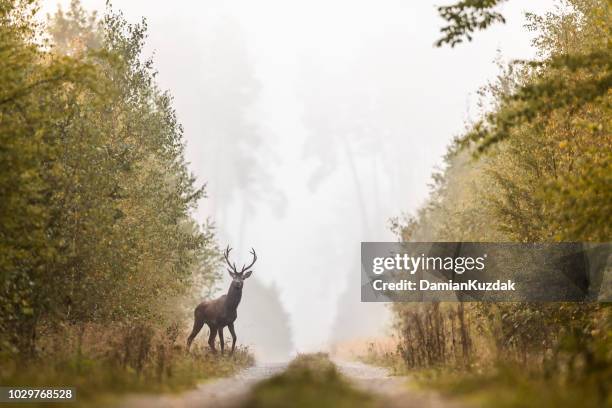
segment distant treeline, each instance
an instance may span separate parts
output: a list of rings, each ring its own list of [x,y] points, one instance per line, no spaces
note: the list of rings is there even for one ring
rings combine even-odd
[[[471,241],[554,242],[571,241],[606,242],[612,240],[612,104],[610,87],[612,83],[612,20],[609,2],[604,0],[570,0],[565,6],[543,16],[529,15],[528,29],[537,33],[534,43],[538,51],[538,60],[517,62],[505,66],[497,79],[482,89],[482,114],[449,148],[443,170],[434,174],[430,198],[417,214],[393,221],[393,227],[402,241]],[[560,387],[570,384],[589,384],[590,396],[600,403],[609,399],[609,380],[612,376],[612,315],[608,304],[537,304],[515,303],[484,304],[469,303],[423,305],[395,304],[396,327],[400,342],[397,356],[409,367],[460,367],[470,369],[504,363],[517,364],[525,373],[534,371],[555,380]]]
[[[42,24],[37,15],[37,2],[29,0],[0,0],[0,368],[0,378],[11,377],[9,361],[30,360],[68,347],[80,356],[85,352],[84,338],[103,345],[120,344],[118,348],[108,351],[109,360],[135,371],[142,371],[155,359],[159,377],[165,376],[169,351],[180,333],[177,319],[184,315],[184,301],[214,285],[219,255],[211,226],[198,226],[189,213],[204,194],[185,164],[183,132],[172,105],[172,97],[157,87],[152,61],[142,56],[147,23],[131,24],[111,9],[101,18],[85,12],[76,0],[66,12],[59,11]],[[99,361],[104,350],[90,350]],[[54,360],[46,358],[44,366],[51,366]]]

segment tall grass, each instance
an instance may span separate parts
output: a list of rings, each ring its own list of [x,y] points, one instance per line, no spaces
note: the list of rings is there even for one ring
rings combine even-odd
[[[77,395],[77,403],[87,403],[105,396],[133,392],[158,392],[179,391],[193,387],[202,380],[230,375],[254,363],[253,357],[246,348],[238,347],[233,356],[213,354],[204,345],[194,344],[190,353],[186,351],[183,341],[186,335],[175,325],[160,330],[148,325],[119,325],[113,328],[92,324],[71,326],[52,332],[46,332],[38,341],[39,347],[34,358],[23,361],[8,359],[0,367],[0,383],[7,386],[75,387]]]
[[[582,407],[612,406],[610,379],[612,375],[612,315],[610,305],[586,304],[535,304],[517,303],[493,304],[471,303],[428,303],[424,304],[394,304],[395,320],[396,349],[380,348],[374,342],[363,359],[370,363],[391,367],[396,374],[410,374],[422,385],[438,387],[441,391],[471,397],[477,397],[485,406],[572,407],[579,401]]]

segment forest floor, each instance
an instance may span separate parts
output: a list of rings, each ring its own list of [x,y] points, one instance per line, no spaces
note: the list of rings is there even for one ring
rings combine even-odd
[[[136,395],[123,399],[115,406],[119,408],[188,408],[219,407],[223,408],[254,407],[268,408],[289,406],[296,407],[354,407],[459,408],[465,405],[446,400],[437,393],[415,388],[408,377],[391,376],[386,369],[352,361],[336,360],[331,361],[321,355],[305,355],[287,364],[260,364],[244,370],[237,375],[204,383],[194,390],[174,395]],[[298,360],[308,360],[305,364]]]
[[[205,408],[212,407],[227,408],[240,406],[255,384],[283,371],[286,367],[287,363],[269,363],[265,364],[258,364],[243,370],[237,374],[230,377],[212,380],[200,384],[196,389],[178,394],[150,395],[135,395],[125,398],[114,406],[118,408]]]
[[[406,376],[397,376],[391,375],[389,370],[360,362],[337,360],[332,360],[343,375],[350,380],[351,383],[359,389],[376,396],[382,403],[384,407],[395,408],[465,408],[466,404],[450,400],[441,396],[437,391],[425,390],[421,387],[417,387],[411,378]]]

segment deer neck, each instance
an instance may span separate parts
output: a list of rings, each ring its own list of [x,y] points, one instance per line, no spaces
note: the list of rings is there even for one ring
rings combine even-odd
[[[231,285],[227,293],[226,301],[225,302],[225,306],[227,310],[236,310],[241,300],[242,294],[242,289]]]

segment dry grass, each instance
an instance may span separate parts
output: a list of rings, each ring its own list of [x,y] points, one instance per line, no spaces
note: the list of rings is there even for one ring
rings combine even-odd
[[[187,353],[183,341],[185,337],[176,325],[162,330],[147,326],[122,326],[109,328],[95,325],[68,327],[54,333],[47,332],[45,338],[40,340],[36,358],[26,361],[19,361],[3,358],[0,367],[0,384],[14,386],[60,386],[77,388],[77,403],[89,404],[108,395],[117,395],[130,392],[173,392],[191,388],[204,379],[227,376],[255,363],[247,348],[238,348],[233,356],[213,354],[199,342],[193,345],[191,352]]]
[[[362,360],[367,358],[374,353],[378,355],[389,353],[395,353],[397,350],[398,342],[395,337],[363,337],[336,343],[332,345],[330,353],[333,357],[346,360]]]

